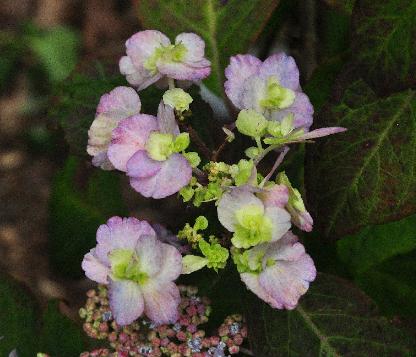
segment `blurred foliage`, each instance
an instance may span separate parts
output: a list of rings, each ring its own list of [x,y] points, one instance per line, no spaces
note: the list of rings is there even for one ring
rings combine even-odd
[[[114,172],[103,171],[94,169],[86,170],[83,161],[74,157],[69,157],[63,169],[58,172],[54,181],[50,202],[49,235],[49,254],[52,265],[59,273],[72,278],[78,278],[82,276],[81,263],[83,256],[96,244],[95,237],[98,226],[106,222],[109,217],[118,215],[125,216],[127,212],[121,195],[119,175]]]
[[[33,336],[36,326],[35,302],[33,297],[27,294],[27,291],[9,278],[2,275],[0,275],[0,355],[7,356],[13,349],[17,348],[20,357],[33,357],[36,351],[36,340]]]
[[[59,311],[59,302],[55,300],[56,301],[50,301],[42,317],[41,326],[39,336],[39,342],[38,351],[45,352],[52,356],[67,357],[73,357],[79,355],[85,348],[85,338],[82,329],[74,324],[71,320],[64,316]]]
[[[40,351],[49,353],[53,356],[66,357],[72,357],[78,355],[85,349],[82,330],[69,319],[60,313],[58,309],[58,302],[54,301],[50,302],[46,310],[40,318],[35,300],[26,290],[10,278],[5,276],[0,276],[0,356],[8,356],[11,351],[16,349],[19,357],[33,357]]]
[[[28,69],[33,72],[42,72],[37,78],[38,82],[48,81],[48,83],[53,85],[67,78],[74,69],[79,59],[79,50],[80,42],[79,35],[73,30],[67,27],[61,26],[54,27],[46,30],[41,29],[32,23],[24,23],[15,31],[0,31],[0,50],[2,54],[0,61],[0,91],[6,90],[6,84],[9,88],[16,74]]]
[[[2,54],[0,58],[0,92],[3,92],[12,80],[14,76],[18,71],[18,64],[19,60],[21,60],[24,50],[22,41],[19,41],[17,36],[13,33],[5,31],[1,31],[0,34],[0,50]]]
[[[61,26],[45,30],[39,30],[31,26],[26,38],[28,46],[45,71],[51,83],[57,83],[67,78],[74,69],[78,60],[79,37],[75,32],[67,28]]]

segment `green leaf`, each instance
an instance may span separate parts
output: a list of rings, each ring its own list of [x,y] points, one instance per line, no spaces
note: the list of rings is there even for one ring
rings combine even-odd
[[[416,285],[414,281],[415,267],[414,260],[416,252],[416,214],[401,220],[385,224],[366,227],[356,234],[345,238],[337,242],[337,255],[348,269],[354,280],[361,288],[375,300],[384,314],[399,314],[403,316],[415,315],[413,305],[415,300],[410,297],[416,296]]]
[[[416,2],[412,0],[385,0],[381,1],[363,0],[358,2],[353,12],[352,25],[352,40],[354,59],[358,64],[357,68],[362,76],[379,92],[383,93],[395,91],[416,86],[416,45]]]
[[[340,99],[334,98],[327,110],[321,112],[317,121],[319,126],[343,126],[349,130],[345,133],[334,135],[307,147],[306,186],[309,204],[321,235],[334,238],[357,231],[361,226],[383,223],[405,217],[416,212],[416,178],[415,174],[416,158],[415,144],[416,140],[416,93],[410,90],[398,93],[386,98],[378,99],[368,86],[361,80],[356,80],[342,91],[335,90],[335,94],[341,92]]]
[[[350,25],[351,19],[350,14],[340,10],[325,7],[321,7],[319,15],[320,20],[318,28],[319,46],[319,56],[326,59],[334,57],[347,51],[350,44]]]
[[[40,351],[53,356],[66,357],[78,356],[85,349],[82,329],[78,327],[69,319],[59,312],[58,301],[50,301],[42,319],[42,326],[40,331],[39,348]]]
[[[374,304],[362,292],[346,281],[333,276],[320,274],[315,282],[311,283],[311,288],[301,300],[297,308],[291,311],[274,310],[251,293],[247,298],[247,319],[251,346],[255,355],[264,357],[287,356],[329,356],[333,357],[352,356],[412,356],[415,352],[415,341],[403,331],[393,326],[384,318],[377,315]]]
[[[367,270],[359,273],[354,276],[354,280],[358,286],[362,289],[376,302],[383,314],[390,316],[399,316],[405,319],[414,319],[416,312],[414,308],[414,303],[416,300],[416,283],[415,279],[416,271],[416,267],[415,263],[416,257],[416,250],[408,254],[399,255]]]
[[[141,22],[145,28],[159,30],[165,33],[173,40],[176,35],[182,32],[194,32],[205,39],[207,57],[212,61],[212,74],[204,83],[218,95],[223,94],[224,69],[228,65],[230,56],[247,51],[249,46],[259,34],[279,2],[278,0],[263,0],[243,1],[235,0],[223,1],[211,0],[177,1],[173,2],[168,0],[155,1],[151,0],[143,0],[138,3],[138,14]]]
[[[67,78],[74,68],[78,60],[78,56],[79,36],[73,31],[64,27],[57,27],[43,32],[39,32],[28,37],[28,45],[45,69],[51,82],[59,82]]]
[[[345,237],[341,240],[337,242],[337,252],[342,262],[349,266],[351,273],[356,274],[365,271],[376,265],[380,264],[398,255],[408,253],[416,248],[416,214],[398,221],[379,225],[375,225],[366,227],[357,234]]]
[[[126,209],[122,200],[119,182],[119,177],[116,173],[93,169],[92,173],[85,170],[78,159],[70,157],[63,168],[57,175],[54,181],[50,203],[49,238],[49,250],[51,262],[55,269],[60,273],[74,278],[82,276],[81,263],[83,257],[95,244],[95,236],[99,225],[104,223],[112,216],[126,214]]]
[[[36,348],[36,340],[34,337],[36,329],[36,317],[34,299],[29,295],[25,289],[1,274],[0,277],[0,356],[8,356],[12,350],[17,349],[19,357],[33,357],[37,351]]]
[[[334,82],[344,63],[344,59],[340,56],[336,56],[326,61],[319,66],[313,73],[311,77],[308,81],[304,87],[304,91],[308,96],[310,100],[314,107],[316,114],[320,110],[328,99],[329,99]]]

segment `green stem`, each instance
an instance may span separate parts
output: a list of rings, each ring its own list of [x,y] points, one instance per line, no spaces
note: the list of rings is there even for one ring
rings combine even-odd
[[[277,144],[275,145],[271,145],[262,151],[257,157],[254,162],[255,165],[257,166],[260,162],[267,154],[282,145]]]
[[[262,144],[261,142],[261,138],[260,137],[256,137],[255,140],[258,148],[262,153],[263,149]]]
[[[168,83],[169,89],[174,89],[175,87],[175,82],[173,78],[168,78]]]
[[[282,162],[285,156],[289,150],[288,146],[284,147],[282,151],[276,160],[272,168],[265,178],[262,181],[259,186],[260,187],[262,188],[268,181]]]

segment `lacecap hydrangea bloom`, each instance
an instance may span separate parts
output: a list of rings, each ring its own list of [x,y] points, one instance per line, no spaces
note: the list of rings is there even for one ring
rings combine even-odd
[[[193,33],[181,33],[175,38],[175,42],[173,45],[168,37],[159,31],[153,30],[145,30],[135,34],[126,41],[126,50],[127,56],[122,57],[119,64],[120,72],[125,75],[128,82],[140,90],[144,89],[150,85],[166,77],[178,80],[185,80],[196,81],[207,77],[210,73],[211,69],[209,60],[204,57],[205,43],[199,36]]]
[[[233,104],[239,109],[251,109],[263,115],[269,120],[281,121],[291,113],[294,117],[294,127],[308,129],[312,124],[314,110],[307,96],[302,92],[299,81],[299,71],[293,58],[283,53],[279,53],[269,57],[263,62],[257,58],[251,55],[239,55],[231,57],[229,66],[226,68],[225,73],[227,80],[224,85],[226,93]]]
[[[92,162],[94,166],[97,166],[105,170],[115,169],[108,158],[107,153],[108,147],[111,141],[112,132],[117,126],[120,120],[124,119],[136,114],[140,113],[141,103],[139,96],[133,88],[121,86],[115,88],[110,92],[103,95],[100,100],[97,108],[95,118],[88,132],[88,141],[87,152],[93,157]]]
[[[110,161],[118,170],[126,172],[130,179],[130,183],[133,188],[144,196],[158,199],[172,195],[188,184],[192,176],[192,169],[191,165],[183,153],[190,143],[189,133],[180,133],[175,120],[173,108],[160,102],[157,118],[146,114],[140,114],[132,116],[119,122],[117,128],[113,130],[111,143],[108,150],[108,156]]]
[[[180,253],[175,247],[161,242],[152,228],[146,221],[140,221],[134,218],[111,217],[106,224],[100,226],[97,232],[97,245],[83,258],[82,267],[87,277],[99,283],[108,285],[110,306],[113,315],[118,325],[127,325],[131,323],[144,313],[148,318],[156,323],[174,323],[178,318],[178,306],[180,302],[180,292],[173,281],[181,274],[182,266],[182,258]]]
[[[293,309],[316,276],[315,264],[291,230],[292,224],[307,232],[313,229],[313,220],[306,208],[300,193],[291,183],[283,171],[273,178],[291,145],[347,130],[339,127],[322,128],[309,131],[313,121],[313,107],[300,86],[298,69],[293,58],[282,53],[273,55],[262,61],[252,55],[235,55],[225,71],[225,92],[239,112],[233,125],[222,128],[227,136],[216,149],[211,149],[193,126],[190,106],[193,101],[192,95],[177,87],[177,81],[199,81],[210,74],[210,63],[204,56],[205,43],[197,34],[183,33],[176,37],[174,45],[162,32],[151,30],[136,33],[126,43],[127,54],[119,62],[120,70],[130,84],[140,91],[153,84],[170,87],[163,93],[156,116],[140,113],[141,101],[135,90],[127,87],[118,87],[101,98],[95,119],[89,131],[88,153],[93,156],[93,164],[104,169],[116,169],[127,174],[132,187],[143,196],[159,199],[179,192],[184,201],[199,207],[202,203],[215,202],[219,222],[229,233],[211,231],[217,226],[200,214],[192,227],[188,222],[175,237],[157,224],[154,230],[148,223],[132,218],[124,219],[113,217],[97,231],[97,246],[85,255],[82,266],[89,278],[108,287],[110,308],[117,324],[126,326],[143,314],[157,324],[174,323],[178,317],[179,293],[174,281],[181,273],[186,274],[205,268],[216,270],[225,268],[231,256],[245,286],[274,308]],[[225,147],[235,138],[237,132],[251,138],[255,144],[244,151],[246,157],[238,162],[226,163],[218,160]],[[266,156],[275,154],[277,158],[267,174],[259,164]],[[203,166],[197,152],[188,152],[191,136],[194,144],[208,160]],[[199,340],[193,338],[186,342],[191,351],[199,349]],[[180,132],[179,125],[186,131]]]
[[[294,309],[296,306],[300,297],[308,290],[310,282],[314,280],[316,276],[316,269],[310,256],[306,253],[303,245],[297,241],[297,237],[291,232],[287,232],[281,239],[269,244],[261,244],[243,253],[234,253],[233,257],[242,280],[250,290],[263,300],[275,308],[280,309]]]

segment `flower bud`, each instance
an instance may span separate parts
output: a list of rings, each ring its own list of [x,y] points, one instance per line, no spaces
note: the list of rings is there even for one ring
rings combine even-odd
[[[191,96],[182,89],[180,88],[174,88],[166,91],[163,96],[163,100],[165,104],[170,106],[180,112],[184,111],[189,110],[189,106],[192,102],[193,100]]]

